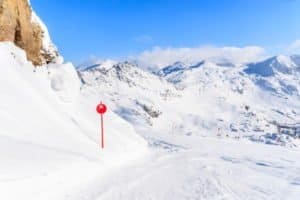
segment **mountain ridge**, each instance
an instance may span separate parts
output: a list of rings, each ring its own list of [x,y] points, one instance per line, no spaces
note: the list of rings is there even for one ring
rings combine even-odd
[[[289,57],[276,56],[260,62],[241,65],[230,63],[217,63],[206,61],[201,61],[194,64],[187,64],[179,61],[167,66],[159,71],[154,72],[141,69],[136,63],[120,62],[107,68],[100,65],[79,72],[84,79],[83,90],[92,90],[96,93],[107,93],[105,100],[114,102],[114,110],[122,117],[135,125],[140,117],[155,130],[162,132],[178,131],[182,134],[212,134],[218,126],[223,132],[227,132],[231,137],[235,137],[237,132],[241,132],[242,137],[253,137],[276,133],[276,128],[272,122],[276,121],[281,122],[287,121],[294,122],[299,121],[298,116],[300,106],[297,102],[300,98],[300,85],[297,79],[297,70],[289,73],[277,73],[277,69],[285,68],[288,64],[296,69],[297,67],[287,61]],[[264,74],[257,74],[247,73],[247,69],[254,66],[270,68],[274,70],[274,76],[264,76]],[[157,117],[153,118],[146,113],[141,104],[153,109],[160,113]],[[189,108],[185,111],[177,107],[185,101]],[[292,107],[285,106],[287,100]],[[148,80],[146,84],[140,85],[144,80]],[[205,116],[206,112],[210,113],[211,117]],[[274,105],[268,104],[271,98]],[[209,112],[208,107],[215,112]],[[273,65],[276,60],[277,65]],[[112,71],[109,69],[119,69]],[[176,128],[171,124],[176,124]]]

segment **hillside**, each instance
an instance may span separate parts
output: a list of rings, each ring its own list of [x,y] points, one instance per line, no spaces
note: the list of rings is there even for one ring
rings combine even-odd
[[[96,113],[95,108],[101,96],[89,95],[82,96],[79,89],[80,82],[73,66],[69,63],[59,65],[55,64],[35,69],[33,65],[26,60],[26,56],[24,52],[10,43],[0,43],[0,65],[5,67],[0,67],[0,73],[5,75],[0,78],[0,94],[1,148],[0,184],[1,190],[0,199],[56,199],[67,190],[78,187],[85,181],[92,181],[95,176],[100,176],[109,169],[135,159],[146,151],[146,143],[135,132],[129,124],[110,111],[105,116],[106,132],[107,130],[106,141],[107,149],[100,150],[99,117]],[[75,175],[81,177],[79,181],[71,182]],[[48,190],[50,186],[55,193]],[[17,189],[17,193],[13,191]]]

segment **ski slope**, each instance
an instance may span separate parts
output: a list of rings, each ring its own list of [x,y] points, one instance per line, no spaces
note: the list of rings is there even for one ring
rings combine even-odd
[[[209,62],[201,62],[191,66],[178,62],[171,66],[165,68],[156,75],[140,69],[135,63],[122,63],[99,64],[86,68],[81,68],[79,73],[83,83],[82,92],[99,94],[104,93],[104,98],[113,105],[112,109],[126,120],[133,124],[136,129],[149,143],[151,147],[151,155],[111,175],[107,175],[105,179],[89,190],[87,199],[179,199],[298,199],[299,194],[299,139],[290,138],[268,138],[264,136],[272,133],[276,135],[276,126],[272,125],[272,121],[297,120],[299,109],[299,93],[286,93],[284,86],[278,88],[276,82],[286,83],[297,87],[297,71],[286,76],[274,68],[274,76],[268,78],[274,90],[267,90],[256,82],[262,77],[243,72],[247,66],[224,66]],[[277,58],[273,58],[271,68]],[[279,63],[282,67],[286,63]]]
[[[100,185],[100,189],[96,189],[97,192],[91,194],[87,199],[107,200],[128,199],[150,199],[161,200],[170,199],[174,200],[227,199],[254,200],[263,199],[267,200],[272,199],[277,199],[294,200],[299,199],[300,191],[300,170],[299,151],[286,149],[279,147],[253,143],[245,140],[244,141],[230,140],[222,138],[209,138],[178,136],[172,136],[164,136],[163,140],[157,140],[153,151],[156,151],[151,156],[112,175],[107,175]],[[166,143],[167,140],[174,143]]]
[[[203,128],[199,134],[186,134],[177,129],[169,132],[159,128],[150,128],[139,123],[131,125],[110,110],[120,105],[115,101],[110,101],[109,94],[116,98],[120,98],[109,89],[101,90],[105,85],[89,88],[83,88],[74,68],[71,64],[56,63],[36,69],[26,59],[25,53],[10,43],[0,43],[0,74],[0,97],[0,199],[11,200],[84,200],[153,199],[157,200],[226,199],[280,199],[297,200],[300,195],[300,164],[298,147],[291,148],[252,142],[245,138],[235,139],[226,137],[224,134],[218,137],[211,133],[216,130],[212,129],[207,134]],[[137,95],[147,90],[145,98],[138,99],[145,101],[152,96],[159,97],[160,92],[170,92],[160,98],[170,100],[164,103],[166,111],[175,107],[167,107],[168,103],[193,102],[189,96],[182,98],[169,83],[138,71],[129,70],[132,79],[124,79],[135,87],[139,87]],[[99,117],[96,113],[95,106],[101,99],[107,100],[109,111],[105,116],[106,148],[101,151],[99,143]],[[154,85],[165,84],[161,91],[145,89],[153,80]],[[169,125],[159,118],[152,121],[160,128]],[[178,107],[178,113],[191,112],[191,107],[187,110]],[[120,95],[128,87],[120,84]],[[132,101],[124,101],[126,106],[133,106]],[[135,95],[133,87],[130,94]]]
[[[10,200],[15,199],[65,199],[65,193],[75,190],[83,184],[106,173],[117,166],[121,166],[147,153],[147,144],[142,138],[138,136],[131,125],[110,111],[105,115],[106,129],[107,133],[106,138],[106,150],[100,150],[99,117],[96,113],[95,108],[102,96],[81,96],[80,91],[80,82],[74,67],[70,64],[56,64],[35,69],[26,59],[25,53],[10,43],[0,43],[0,71],[1,75],[0,80],[0,162],[0,199]]]

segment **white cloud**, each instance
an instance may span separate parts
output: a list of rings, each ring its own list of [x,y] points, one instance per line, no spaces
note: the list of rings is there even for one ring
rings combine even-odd
[[[242,63],[252,62],[260,60],[266,57],[266,52],[264,48],[257,46],[247,46],[242,48],[236,47],[223,47],[205,46],[195,48],[168,48],[154,47],[153,49],[145,51],[138,55],[129,57],[132,59],[137,60],[138,63],[145,67],[153,67],[160,68],[172,64],[177,61],[181,61],[189,63],[200,62],[198,61],[205,60],[213,61],[217,62],[224,61],[243,64]]]
[[[297,40],[295,41],[289,45],[287,49],[287,53],[292,54],[299,54],[300,52],[300,40]]]

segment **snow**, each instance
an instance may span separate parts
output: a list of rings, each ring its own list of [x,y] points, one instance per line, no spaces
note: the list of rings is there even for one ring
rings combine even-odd
[[[77,67],[78,72],[79,71],[82,71],[97,67],[101,67],[103,69],[109,69],[114,66],[113,65],[117,64],[117,61],[109,59],[105,60],[100,60],[96,59],[98,60],[93,60],[84,62],[84,63]]]
[[[282,55],[278,55],[280,56],[277,56],[277,61],[283,65],[284,65],[290,68],[294,67],[297,65],[292,61],[291,57]]]
[[[293,122],[298,121],[299,106],[299,93],[283,93],[284,84],[298,88],[297,74],[284,74],[275,69],[273,75],[267,78],[261,75],[252,76],[244,72],[247,66],[231,65],[219,65],[215,63],[206,61],[190,65],[178,62],[157,73],[153,74],[142,70],[133,63],[119,63],[108,69],[103,69],[100,65],[79,72],[83,82],[82,91],[96,94],[104,93],[106,101],[111,103],[115,112],[134,125],[135,129],[147,140],[151,147],[151,155],[115,172],[113,176],[108,175],[94,187],[89,187],[86,199],[219,199],[297,199],[300,193],[299,186],[299,174],[300,170],[299,155],[299,140],[288,137],[278,136],[276,126],[271,122],[276,121]],[[140,104],[154,111],[160,111],[158,117],[151,117]],[[270,90],[262,87],[258,80],[268,81]],[[257,63],[262,67],[271,67],[268,62]],[[268,137],[272,135],[277,137]]]
[[[51,82],[51,87],[63,101],[67,102],[71,102],[75,100],[78,96],[80,91],[80,88],[81,84],[76,71],[75,71],[73,66],[70,62],[66,64],[52,64],[48,65],[50,82]]]
[[[247,137],[251,139],[254,134],[260,136],[278,131],[272,121],[282,122],[287,120],[292,123],[298,120],[299,106],[299,86],[296,73],[291,75],[279,73],[274,76],[267,78],[263,76],[254,76],[244,73],[245,66],[225,67],[208,61],[204,61],[178,69],[179,62],[175,63],[175,67],[169,66],[154,75],[141,69],[134,63],[119,63],[108,69],[97,66],[79,72],[83,83],[82,92],[88,91],[97,94],[104,93],[106,101],[112,102],[114,111],[137,127],[145,126],[158,132],[167,133],[176,131],[182,134],[209,135],[214,135],[218,129],[232,137]],[[150,110],[160,114],[154,117],[146,110]],[[272,104],[268,103],[271,99]]]
[[[95,199],[107,199],[113,200],[118,199],[154,199],[158,200],[171,199],[179,200],[182,199],[298,199],[300,193],[299,186],[299,152],[290,150],[242,141],[208,138],[177,136],[172,136],[168,135],[163,138],[184,146],[177,152],[167,153],[162,150],[155,153],[149,158],[143,160],[137,164],[128,166],[125,170],[121,170],[112,177],[107,175],[103,181]],[[170,145],[170,149],[175,149],[175,146]],[[124,173],[124,171],[132,171],[132,173]],[[94,199],[92,195],[89,199]]]
[[[71,63],[58,63],[36,68],[26,60],[25,53],[10,43],[0,43],[0,74],[0,160],[0,199],[60,200],[151,199],[159,200],[172,199],[176,200],[189,199],[298,199],[300,194],[300,181],[299,140],[291,138],[272,139],[277,130],[272,121],[289,123],[299,120],[300,107],[299,102],[299,83],[295,66],[290,73],[283,73],[274,68],[274,74],[269,77],[244,73],[246,66],[233,65],[227,66],[207,61],[190,64],[182,63],[183,67],[179,70],[171,70],[166,74],[151,73],[141,69],[135,63],[125,62],[120,63],[106,62],[89,67],[76,72]],[[99,117],[94,109],[101,99],[110,108],[104,117],[105,127],[106,148],[101,151],[99,143]],[[269,89],[262,87],[258,80],[263,80]],[[282,90],[290,88],[289,93]]]
[[[2,75],[0,79],[0,118],[1,124],[0,139],[0,199],[64,199],[70,191],[75,191],[83,184],[94,180],[116,167],[136,159],[146,154],[147,150],[146,142],[138,136],[131,125],[110,111],[105,115],[106,135],[106,149],[101,150],[99,143],[99,117],[96,113],[95,107],[100,100],[101,96],[81,96],[77,90],[79,81],[75,78],[76,70],[69,64],[56,66],[51,64],[47,67],[34,68],[26,59],[25,53],[10,43],[0,43],[1,66],[0,71]]]

